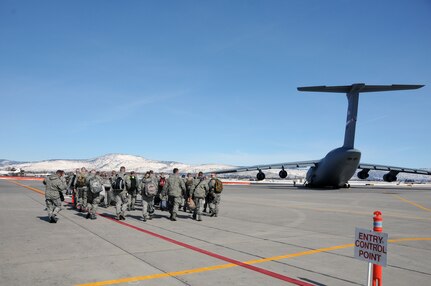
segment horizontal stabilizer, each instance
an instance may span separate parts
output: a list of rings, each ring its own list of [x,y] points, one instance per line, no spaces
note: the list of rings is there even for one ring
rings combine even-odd
[[[354,92],[374,92],[387,91],[406,90],[417,89],[422,87],[425,85],[400,85],[396,84],[390,85],[366,85],[362,83],[357,83],[359,84],[355,84],[347,86],[319,86],[301,87],[297,87],[298,91],[321,92],[345,93]]]

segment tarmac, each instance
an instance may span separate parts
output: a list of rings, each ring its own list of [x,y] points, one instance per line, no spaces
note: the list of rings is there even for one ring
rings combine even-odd
[[[141,220],[140,199],[137,210],[128,213],[124,222],[113,219],[114,207],[99,208],[97,220],[86,220],[84,215],[72,209],[66,201],[57,224],[48,224],[44,198],[44,187],[40,181],[14,181],[0,180],[0,285],[287,285],[366,285],[368,264],[354,258],[353,248],[355,227],[371,229],[374,210],[380,210],[383,214],[383,231],[389,235],[387,266],[383,268],[383,284],[388,285],[431,285],[431,187],[373,186],[353,186],[349,189],[327,189],[313,190],[286,185],[260,184],[245,186],[227,185],[223,191],[219,217],[204,216],[202,222],[193,221],[190,213],[180,212],[176,223],[169,220],[169,213],[157,210],[154,220],[145,222]]]

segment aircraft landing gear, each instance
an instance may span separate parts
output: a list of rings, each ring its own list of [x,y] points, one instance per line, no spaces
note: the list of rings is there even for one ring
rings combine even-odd
[[[350,184],[346,183],[345,183],[343,187],[344,188],[350,188],[351,187]]]

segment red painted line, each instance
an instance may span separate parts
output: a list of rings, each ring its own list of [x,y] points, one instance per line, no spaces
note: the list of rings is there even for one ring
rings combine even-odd
[[[117,223],[158,238],[166,241],[183,247],[215,258],[224,261],[231,263],[250,270],[272,277],[277,279],[297,285],[302,286],[314,286],[314,285],[274,272],[258,267],[252,265],[246,264],[240,261],[229,258],[206,250],[184,243],[170,238],[156,233],[127,223],[122,221],[119,221],[109,216],[102,214],[98,213],[98,215],[105,218]],[[72,202],[64,201],[65,204],[70,204]],[[27,188],[33,190],[29,187],[22,185],[22,186]]]
[[[122,221],[119,221],[109,216],[102,214],[98,214],[101,216],[112,221],[131,228],[166,241],[183,247],[206,255],[234,264],[265,275],[284,281],[297,285],[304,286],[312,286],[314,285],[293,278],[261,268],[252,265],[246,264],[240,261],[229,258],[206,250],[187,244],[153,232],[141,228],[127,223]]]

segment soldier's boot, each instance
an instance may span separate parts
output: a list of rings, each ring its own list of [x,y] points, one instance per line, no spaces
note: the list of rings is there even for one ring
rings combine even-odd
[[[197,221],[202,221],[201,216],[202,215],[197,215]]]
[[[172,221],[176,221],[177,219],[176,218],[177,214],[176,213],[172,213],[171,221],[172,219]]]
[[[92,214],[88,213],[87,212],[86,219],[88,219],[92,216],[90,215]]]
[[[197,217],[196,213],[193,213],[193,218],[195,221]]]
[[[149,214],[149,218],[147,219],[152,220],[152,214]]]
[[[143,215],[143,221],[146,222],[147,220],[145,215]]]
[[[120,220],[125,220],[125,215],[124,211],[120,213]]]
[[[121,220],[121,219],[119,214],[117,214],[115,218],[117,220]]]
[[[93,220],[97,219],[96,215],[95,214],[91,214],[90,218]]]
[[[49,222],[50,223],[55,223],[54,219],[55,218],[51,215],[48,216]]]
[[[217,213],[213,211],[212,210],[211,217],[217,217]]]
[[[57,223],[58,219],[54,214],[50,216],[50,223]]]

